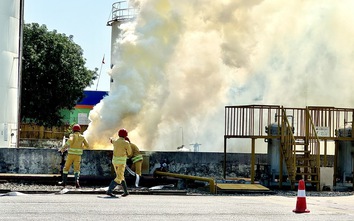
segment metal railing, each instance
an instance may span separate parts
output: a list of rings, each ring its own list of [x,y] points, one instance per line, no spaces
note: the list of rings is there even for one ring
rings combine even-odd
[[[245,106],[225,106],[225,138],[268,138],[275,137],[280,138],[280,134],[270,135],[267,130],[269,126],[274,124],[281,125],[282,109],[294,129],[293,134],[295,139],[305,137],[307,130],[310,139],[316,139],[314,133],[308,130],[309,126],[307,116],[309,115],[317,134],[318,138],[322,139],[341,140],[351,140],[354,136],[352,131],[351,137],[345,136],[339,136],[338,131],[339,129],[353,126],[354,109],[350,108],[320,107],[311,106],[304,108],[289,108],[276,105],[249,105]]]
[[[130,5],[128,1],[120,1],[112,4],[112,13],[111,20],[107,22],[107,26],[108,24],[109,26],[115,21],[124,21],[136,19],[135,18],[138,12],[138,10],[131,5]]]
[[[308,180],[316,186],[318,191],[320,188],[320,155],[321,151],[320,144],[320,140],[324,141],[326,147],[327,140],[340,141],[338,140],[354,141],[354,132],[353,128],[354,114],[354,109],[350,108],[320,107],[312,106],[304,108],[285,108],[281,106],[273,105],[250,105],[246,106],[225,106],[225,113],[224,156],[224,178],[226,167],[226,156],[227,148],[226,139],[233,138],[252,138],[252,155],[254,155],[254,146],[255,140],[259,138],[270,139],[279,139],[282,152],[280,160],[280,180],[282,180],[282,162],[284,157],[289,177],[293,189],[298,175],[303,177]],[[323,155],[327,155],[326,149]],[[251,164],[251,169],[254,169]],[[279,182],[280,187],[282,182]]]

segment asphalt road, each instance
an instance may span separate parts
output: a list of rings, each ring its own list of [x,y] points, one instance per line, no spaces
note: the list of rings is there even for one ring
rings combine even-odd
[[[28,195],[15,194],[11,196],[3,194],[0,198],[0,220],[58,220],[62,221],[67,220],[96,220],[100,221],[109,220],[122,220],[126,221],[139,220],[149,221],[156,220],[160,221],[169,220],[184,220],[188,221],[199,220],[250,220],[254,221],[261,220],[294,220],[298,221],[303,220],[309,221],[316,220],[331,220],[350,221],[354,220],[354,195],[349,196],[331,197],[306,197],[306,204],[311,213],[305,213],[297,214],[292,211],[296,208],[297,197],[277,196],[272,195],[262,196],[200,196],[142,195],[133,195],[123,198],[108,198],[103,194],[26,194]]]

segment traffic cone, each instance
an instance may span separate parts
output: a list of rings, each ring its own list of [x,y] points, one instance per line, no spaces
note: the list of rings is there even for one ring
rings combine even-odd
[[[300,180],[299,182],[298,189],[298,194],[297,198],[296,209],[293,210],[293,212],[298,213],[308,213],[311,211],[307,210],[306,202],[305,185],[304,180]]]

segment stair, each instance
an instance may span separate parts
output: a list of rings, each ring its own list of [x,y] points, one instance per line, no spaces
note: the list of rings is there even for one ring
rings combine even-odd
[[[317,191],[321,190],[320,189],[320,175],[319,154],[316,154],[314,150],[319,149],[320,144],[318,139],[310,139],[310,137],[317,137],[316,132],[312,123],[310,121],[308,124],[310,128],[308,133],[303,138],[295,140],[293,133],[292,127],[288,121],[286,117],[285,111],[283,111],[281,137],[281,151],[285,160],[286,166],[288,173],[288,179],[290,180],[292,189],[295,190],[295,185],[300,179],[304,179],[305,183],[310,183],[316,186]],[[316,136],[310,136],[310,132],[314,132]],[[311,121],[311,119],[308,115],[307,120]]]

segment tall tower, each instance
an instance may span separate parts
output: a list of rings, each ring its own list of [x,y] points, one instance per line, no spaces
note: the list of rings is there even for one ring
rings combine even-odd
[[[115,64],[114,63],[114,53],[115,43],[120,36],[120,31],[119,27],[122,23],[131,21],[136,18],[137,10],[130,5],[128,1],[120,1],[112,4],[112,9],[111,16],[112,14],[111,20],[107,21],[107,26],[111,26],[112,29],[111,34],[111,62],[110,66],[112,69]],[[111,79],[111,84],[113,81],[113,79]]]
[[[0,0],[0,28],[2,32],[0,38],[0,103],[1,101],[0,110],[0,147],[17,147],[18,135],[19,102],[19,82],[21,58],[20,46],[22,39],[22,30],[21,32],[23,21],[23,0]]]

